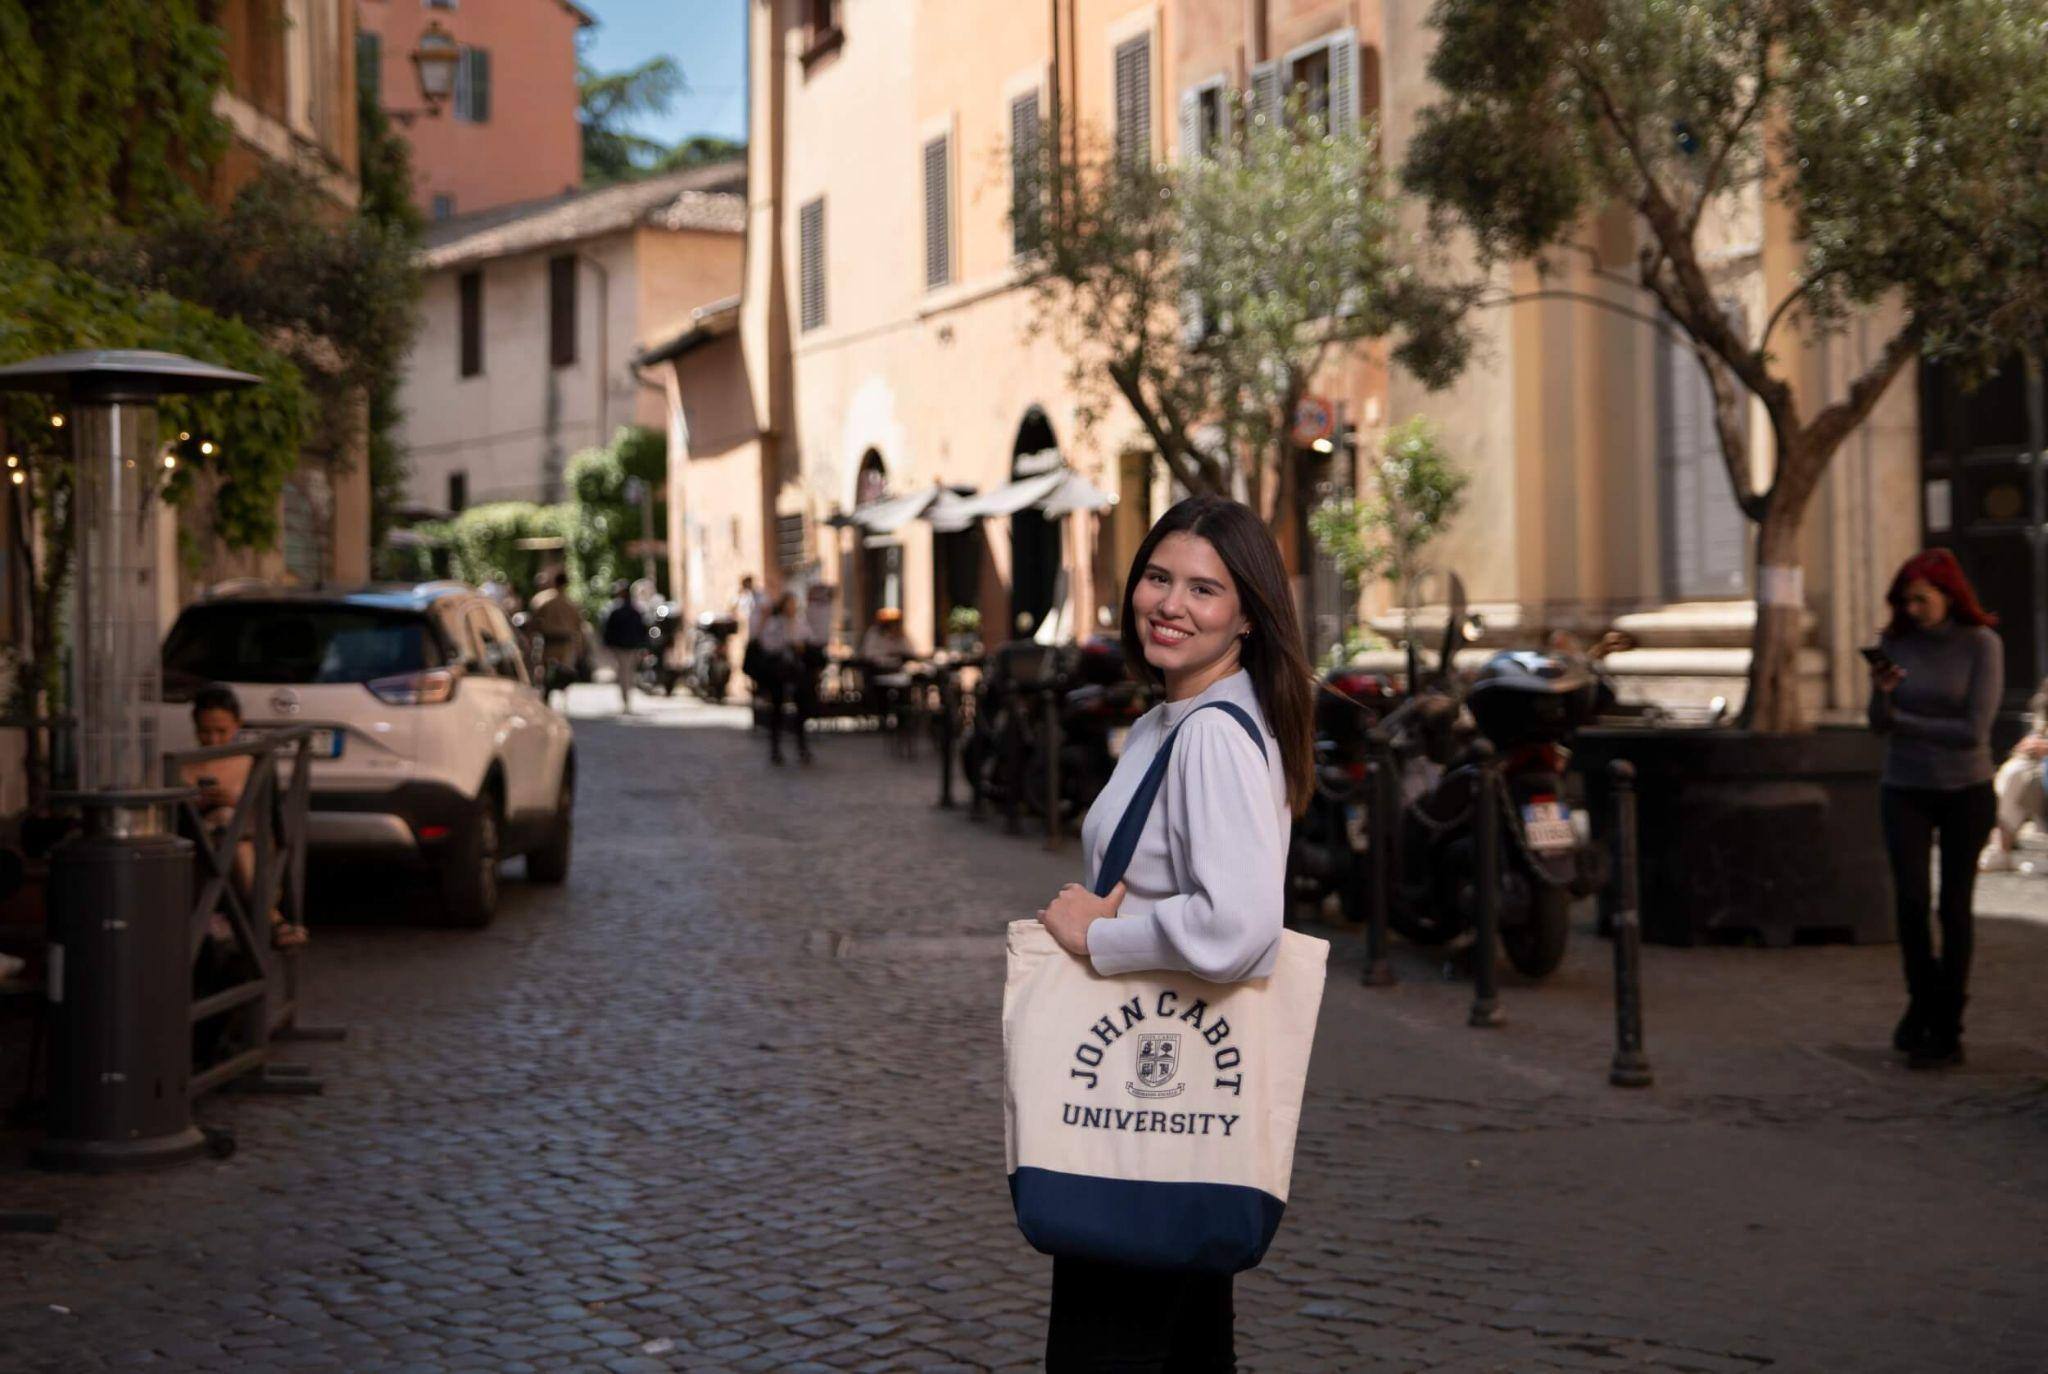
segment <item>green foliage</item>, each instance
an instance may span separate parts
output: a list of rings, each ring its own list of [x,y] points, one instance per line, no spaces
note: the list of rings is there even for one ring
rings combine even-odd
[[[1945,0],[1928,5],[1830,6],[1836,20],[1800,31],[1796,82],[1790,85],[1788,155],[1798,170],[1795,201],[1807,250],[1805,310],[1824,327],[1839,327],[1850,310],[1898,290],[1924,337],[1923,350],[1981,378],[2007,360],[2014,347],[2048,337],[2048,32],[2048,11],[2020,0]]]
[[[1332,133],[1295,98],[1282,122],[1236,108],[1241,138],[1220,156],[1168,168],[1121,156],[1097,139],[1076,156],[1061,151],[1066,140],[1048,136],[1039,162],[1022,164],[1015,220],[1038,291],[1038,324],[1056,335],[1073,356],[1076,388],[1092,400],[1083,418],[1098,418],[1105,390],[1123,397],[1180,483],[1192,491],[1229,493],[1233,465],[1242,465],[1255,499],[1284,485],[1291,448],[1285,438],[1295,404],[1320,366],[1337,351],[1362,341],[1395,338],[1397,355],[1431,387],[1447,383],[1465,363],[1467,344],[1460,322],[1467,295],[1430,285],[1400,253],[1395,209],[1385,193],[1376,130],[1369,125]]]
[[[644,525],[640,501],[633,499],[632,483],[641,486],[651,501],[666,483],[666,438],[659,430],[621,425],[608,447],[583,450],[570,459],[565,475],[574,514],[569,536],[571,595],[593,615],[602,609],[614,580],[633,581],[640,573],[642,562],[627,551],[630,544],[642,537]],[[652,524],[658,538],[667,527],[664,503],[655,500]],[[665,579],[665,570],[657,560],[658,582]]]
[[[651,171],[658,174],[693,169],[741,159],[746,155],[746,143],[714,135],[700,134],[686,137],[658,158]]]
[[[1344,669],[1363,653],[1388,647],[1386,641],[1365,625],[1349,625],[1344,629],[1340,638],[1327,649],[1318,664],[1319,671],[1326,674]]]
[[[581,62],[578,69],[579,116],[582,132],[585,185],[599,186],[646,176],[672,151],[659,142],[631,132],[626,126],[637,117],[665,113],[676,95],[688,89],[682,71],[673,60],[663,54],[623,71],[602,73]]]
[[[40,259],[0,253],[0,364],[80,348],[148,348],[177,352],[263,376],[265,385],[242,391],[167,398],[158,412],[166,435],[190,434],[174,448],[179,461],[166,493],[174,502],[190,497],[203,474],[212,488],[211,532],[234,546],[269,547],[276,539],[278,503],[312,419],[313,406],[298,369],[248,325],[160,291],[136,292]],[[62,471],[70,456],[66,436],[49,428],[47,399],[10,394],[0,398],[11,450],[31,460],[46,491],[64,486]]]
[[[138,225],[199,206],[209,168],[227,144],[227,126],[213,111],[213,97],[227,70],[222,33],[205,19],[214,7],[197,0],[95,0],[87,14],[75,0],[0,0],[0,210],[0,249],[32,253],[53,235],[101,224]]]
[[[359,93],[358,116],[361,196],[357,212],[362,221],[379,228],[387,250],[401,253],[411,279],[402,283],[410,319],[406,327],[407,343],[418,320],[417,305],[423,278],[415,264],[426,224],[413,199],[410,145],[394,128],[366,80]],[[398,354],[381,356],[372,364],[366,385],[368,406],[367,458],[371,490],[371,548],[381,550],[395,510],[404,498],[409,466],[395,436],[404,414],[398,400],[403,382],[403,349]]]
[[[1425,560],[1428,548],[1446,531],[1461,507],[1471,479],[1444,450],[1439,431],[1426,418],[1418,416],[1389,429],[1372,471],[1372,489],[1366,500],[1346,499],[1325,503],[1309,514],[1310,537],[1337,565],[1347,584],[1382,577],[1394,583],[1411,611],[1418,582],[1428,570]]]
[[[501,573],[523,592],[530,593],[541,566],[558,561],[557,555],[518,548],[520,540],[569,539],[576,516],[571,505],[543,506],[527,502],[499,502],[470,507],[451,520],[417,526],[420,534],[443,542],[448,549],[452,575],[476,586]]]

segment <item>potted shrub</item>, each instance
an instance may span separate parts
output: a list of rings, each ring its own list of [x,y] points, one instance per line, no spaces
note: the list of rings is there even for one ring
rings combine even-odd
[[[1439,0],[1432,14],[1440,39],[1429,70],[1443,97],[1421,115],[1403,174],[1444,226],[1467,230],[1483,267],[1569,251],[1594,213],[1627,206],[1640,232],[1634,273],[1594,270],[1641,292],[1636,302],[1581,296],[1678,333],[1704,365],[1735,499],[1755,526],[1755,618],[1747,696],[1736,732],[1644,732],[1585,740],[1589,756],[1629,755],[1643,767],[1645,918],[1669,917],[1666,935],[1687,938],[1739,926],[1778,940],[1808,925],[1889,936],[1889,906],[1875,810],[1878,745],[1866,734],[1809,730],[1796,685],[1805,608],[1800,546],[1809,507],[1831,458],[1912,359],[1937,358],[1971,379],[2048,334],[2048,203],[2037,190],[2048,73],[2040,58],[2038,14],[2000,0],[1926,0],[1918,5],[1725,5],[1706,0],[1595,0],[1537,7],[1518,0]],[[1805,255],[1801,271],[1755,328],[1733,321],[1719,298],[1702,228],[1753,195],[1752,216],[1787,211]],[[1789,319],[1818,339],[1880,304],[1891,333],[1837,399],[1816,406],[1795,384],[1795,364],[1775,351]],[[1747,436],[1759,408],[1773,443],[1768,481],[1756,481]]]
[[[975,606],[954,606],[946,617],[947,648],[958,655],[971,656],[981,652],[980,631],[982,618],[979,610]]]

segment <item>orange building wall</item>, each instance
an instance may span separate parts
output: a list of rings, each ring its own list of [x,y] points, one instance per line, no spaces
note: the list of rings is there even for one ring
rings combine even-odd
[[[450,101],[438,116],[422,115],[401,128],[413,148],[416,204],[431,215],[436,196],[452,196],[454,215],[548,197],[579,187],[583,176],[577,110],[575,37],[583,20],[562,0],[469,0],[453,10],[428,9],[416,0],[357,0],[360,27],[382,36],[380,95],[386,110],[418,109],[424,104],[410,55],[430,22],[438,21],[459,43],[489,50],[491,74],[489,119],[481,124],[456,119]]]
[[[743,283],[745,243],[743,234],[642,229],[635,236],[640,297],[636,317],[639,343],[670,336],[687,323],[692,310],[739,294]]]

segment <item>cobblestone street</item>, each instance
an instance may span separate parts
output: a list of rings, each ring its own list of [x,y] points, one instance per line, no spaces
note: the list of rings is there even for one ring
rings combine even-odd
[[[509,883],[504,911],[486,932],[431,929],[355,900],[315,928],[308,1022],[347,1027],[346,1042],[288,1047],[327,1084],[318,1098],[208,1098],[201,1118],[235,1130],[239,1153],[155,1175],[80,1179],[0,1167],[0,1207],[55,1207],[57,1234],[0,1236],[0,1370],[656,1371],[1021,1370],[1036,1367],[1050,1266],[1016,1235],[1003,1176],[999,1023],[1003,926],[1079,875],[1077,854],[932,809],[936,769],[862,735],[822,738],[817,768],[769,770],[739,711],[667,702],[622,723],[608,687],[577,693],[581,788],[575,868],[564,889]],[[2048,1042],[2048,881],[2015,876],[1985,885],[1967,1069],[1912,1075],[1886,1049],[1900,996],[1893,948],[1645,950],[1651,1091],[1609,1089],[1607,946],[1580,929],[1568,966],[1542,988],[1504,980],[1505,1028],[1467,1029],[1468,990],[1403,950],[1396,989],[1360,987],[1358,938],[1336,940],[1288,1215],[1267,1265],[1238,1283],[1242,1367],[1254,1371],[2016,1371],[2048,1368]]]

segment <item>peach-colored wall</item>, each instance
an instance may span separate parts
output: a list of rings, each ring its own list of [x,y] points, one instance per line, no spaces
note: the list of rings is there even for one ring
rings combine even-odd
[[[561,0],[469,0],[453,10],[428,9],[416,0],[356,0],[361,29],[382,36],[380,95],[386,109],[411,110],[425,106],[410,56],[430,22],[438,22],[460,43],[490,52],[491,85],[489,119],[481,124],[457,119],[450,103],[436,116],[422,115],[401,128],[412,146],[417,204],[431,214],[437,196],[452,197],[455,214],[556,195],[581,185],[581,145],[577,111],[575,37],[582,20]]]
[[[737,295],[743,282],[744,235],[729,232],[677,231],[643,228],[636,235],[640,297],[637,314],[641,343],[668,337],[686,325],[691,312],[708,304]]]
[[[701,346],[665,368],[676,423],[672,425],[669,470],[671,526],[669,533],[671,574],[690,615],[725,609],[737,589],[741,575],[764,576],[761,551],[770,544],[766,496],[761,478],[762,451],[753,421],[741,338],[736,333]]]

